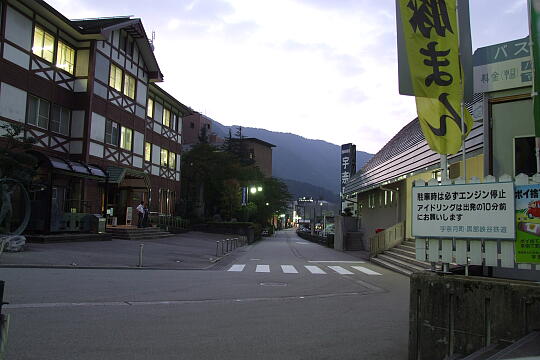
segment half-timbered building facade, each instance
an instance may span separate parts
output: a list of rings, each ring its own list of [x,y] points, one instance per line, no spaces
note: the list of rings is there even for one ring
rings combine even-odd
[[[40,209],[39,217],[34,216],[30,228],[36,231],[61,231],[72,225],[66,223],[66,214],[108,213],[119,225],[129,222],[130,212],[142,199],[150,204],[150,210],[162,214],[174,213],[175,195],[179,193],[182,117],[190,114],[191,110],[155,84],[164,80],[141,20],[128,17],[69,20],[42,0],[0,0],[0,119],[2,123],[24,124],[27,135],[36,138],[34,153],[41,163],[36,181],[44,185],[44,190],[32,194],[33,206]]]

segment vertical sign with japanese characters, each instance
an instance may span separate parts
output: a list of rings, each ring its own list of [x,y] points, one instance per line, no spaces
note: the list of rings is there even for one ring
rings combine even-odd
[[[514,198],[514,183],[488,183],[486,184],[472,184],[437,186],[427,186],[413,187],[413,193],[412,226],[413,236],[426,237],[465,238],[480,238],[515,239]]]
[[[355,174],[356,170],[356,146],[351,143],[341,145],[341,160],[340,164],[341,182],[341,193],[343,197],[344,191],[345,186],[351,177]]]
[[[516,232],[515,253],[516,263],[525,263],[540,264],[540,185],[530,185],[516,186],[515,193]]]
[[[460,58],[458,22],[456,8],[456,0],[397,0],[398,10],[401,21],[399,25],[405,44],[410,79],[416,102],[419,120],[425,137],[431,149],[439,154],[455,154],[460,150],[463,140],[469,133],[473,124],[473,120],[467,109],[463,110],[463,121],[461,113],[461,105],[464,95],[464,82]]]

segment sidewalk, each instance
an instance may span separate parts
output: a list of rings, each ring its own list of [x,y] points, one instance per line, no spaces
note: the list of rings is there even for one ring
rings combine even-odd
[[[17,253],[1,253],[0,258],[0,267],[14,266],[19,267],[36,267],[101,268],[138,268],[140,244],[144,244],[143,249],[143,267],[159,269],[205,269],[213,266],[216,259],[216,241],[234,237],[230,235],[212,234],[197,232],[190,232],[167,238],[152,240],[119,240],[92,242],[54,243],[43,244],[28,243],[25,251]]]

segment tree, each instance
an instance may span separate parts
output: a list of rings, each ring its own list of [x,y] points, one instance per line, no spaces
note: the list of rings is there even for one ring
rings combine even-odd
[[[35,139],[30,137],[25,136],[23,126],[19,124],[2,124],[0,127],[0,132],[4,133],[0,138],[0,178],[11,178],[19,181],[28,187],[32,181],[37,163],[37,159],[32,155],[24,151],[31,149],[31,145],[35,143]]]

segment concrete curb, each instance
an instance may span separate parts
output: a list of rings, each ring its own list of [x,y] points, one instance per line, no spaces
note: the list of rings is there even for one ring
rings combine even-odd
[[[32,268],[55,269],[85,269],[108,270],[169,270],[173,271],[192,270],[207,270],[215,264],[212,264],[202,268],[171,268],[149,267],[127,266],[81,266],[59,265],[51,265],[29,264],[1,264],[0,268]]]

